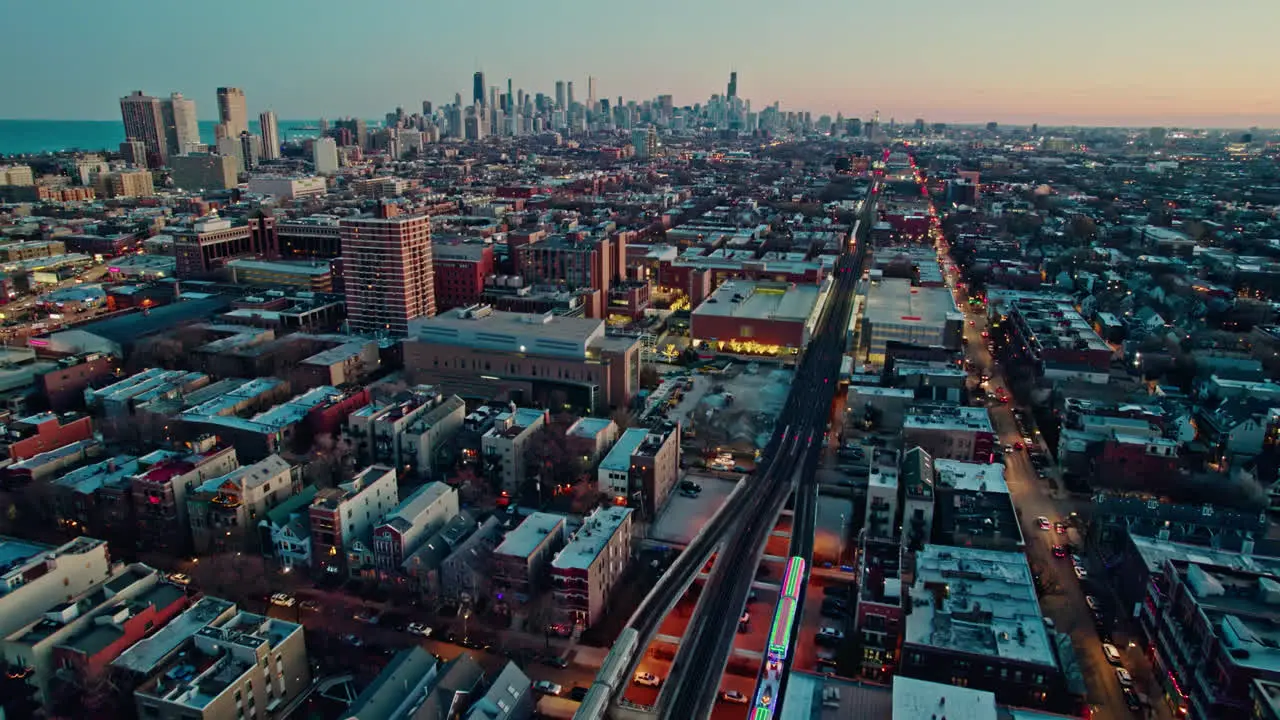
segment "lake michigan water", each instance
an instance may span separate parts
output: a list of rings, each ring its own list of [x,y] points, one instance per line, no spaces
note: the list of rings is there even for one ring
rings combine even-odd
[[[116,151],[125,138],[123,124],[119,121],[10,120],[0,119],[0,155],[52,152],[73,149],[93,151],[106,149]],[[281,140],[315,136],[316,130],[290,129],[306,125],[314,126],[318,121],[292,120],[279,120]],[[210,144],[214,143],[215,121],[199,121],[202,142]],[[250,121],[250,131],[259,132],[258,121]]]

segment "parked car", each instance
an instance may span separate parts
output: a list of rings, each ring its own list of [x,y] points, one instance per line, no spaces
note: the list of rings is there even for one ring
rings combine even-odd
[[[1118,666],[1122,664],[1122,657],[1118,649],[1112,643],[1102,643],[1102,650],[1109,663]]]
[[[297,602],[295,598],[285,593],[275,593],[270,598],[270,604],[283,607],[294,607]]]
[[[1039,529],[1043,531],[1047,531],[1051,529],[1052,525],[1048,518],[1044,516],[1037,517],[1037,522]]]
[[[379,624],[379,618],[378,613],[374,610],[365,608],[367,609],[362,609],[353,614],[353,619],[359,622],[374,625]]]
[[[563,689],[559,684],[549,681],[543,680],[535,683],[534,685],[534,689],[537,693],[545,695],[559,695]]]
[[[433,629],[420,623],[413,622],[407,625],[406,630],[408,633],[424,637],[430,637]]]
[[[634,683],[641,686],[658,688],[661,684],[661,680],[658,676],[645,672],[637,672],[634,677]]]
[[[167,578],[171,583],[185,587],[191,583],[191,578],[185,574],[181,573],[171,573]]]
[[[736,690],[729,690],[720,693],[720,699],[725,702],[735,704],[739,704],[744,705],[748,703],[748,699],[746,695]]]
[[[1072,567],[1078,580],[1086,580],[1088,577],[1088,571],[1078,565]]]
[[[1132,687],[1133,681],[1131,674],[1124,667],[1116,667],[1115,672],[1117,679],[1122,687]]]
[[[541,660],[543,664],[553,667],[565,669],[568,665],[568,661],[564,658],[560,656],[548,655],[550,656],[544,656]]]

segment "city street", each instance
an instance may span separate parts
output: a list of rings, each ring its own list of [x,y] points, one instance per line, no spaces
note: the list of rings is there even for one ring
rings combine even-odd
[[[1085,594],[1093,594],[1107,605],[1107,611],[1123,615],[1122,609],[1112,607],[1111,593],[1106,590],[1102,567],[1085,543],[1085,539],[1078,529],[1069,529],[1066,535],[1039,529],[1037,519],[1040,515],[1055,523],[1067,521],[1074,513],[1087,523],[1090,504],[1088,499],[1074,497],[1056,484],[1056,472],[1050,471],[1048,479],[1039,479],[1029,459],[1029,451],[1047,451],[1038,436],[1032,436],[1034,444],[1005,456],[1006,479],[1027,545],[1026,554],[1034,572],[1039,570],[1045,591],[1041,597],[1042,609],[1058,630],[1070,634],[1088,689],[1088,698],[1094,709],[1094,717],[1119,720],[1136,716],[1127,707],[1113,667],[1105,659],[1091,613],[1085,601]],[[990,374],[989,387],[1008,388],[1007,380],[987,350],[981,333],[987,329],[985,313],[966,312],[974,326],[964,325],[968,357],[974,364],[974,374]],[[1150,667],[1140,647],[1129,647],[1128,636],[1122,631],[1124,619],[1119,617],[1112,641],[1124,656],[1123,664],[1134,677],[1136,688],[1150,697],[1158,697]],[[1010,406],[993,402],[989,407],[993,426],[999,445],[1010,445],[1023,440]],[[1083,550],[1082,556],[1092,577],[1083,585],[1076,578],[1069,558],[1054,558],[1052,546],[1072,542]],[[1156,703],[1155,712],[1147,717],[1171,718],[1163,704]]]

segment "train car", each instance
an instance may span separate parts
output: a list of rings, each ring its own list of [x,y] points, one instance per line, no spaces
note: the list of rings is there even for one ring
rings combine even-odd
[[[625,628],[619,635],[612,648],[602,665],[596,679],[597,683],[602,683],[615,691],[625,688],[630,679],[626,676],[633,660],[638,642],[638,631],[633,628]]]
[[[596,683],[588,692],[580,705],[576,707],[570,717],[574,720],[603,720],[606,716],[610,703],[611,697],[610,688],[600,683]]]
[[[803,558],[796,556],[789,559],[783,576],[781,597],[799,600],[799,594],[804,582],[806,565]]]
[[[767,647],[769,662],[780,662],[786,659],[791,642],[791,637],[796,618],[797,604],[795,599],[783,597],[780,601],[774,616]]]

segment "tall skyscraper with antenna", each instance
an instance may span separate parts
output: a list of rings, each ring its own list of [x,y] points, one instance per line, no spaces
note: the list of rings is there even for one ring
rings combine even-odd
[[[483,71],[476,71],[473,77],[473,103],[485,104],[485,79]]]
[[[737,71],[731,71],[730,77],[727,88],[727,97],[731,99],[737,97]]]

